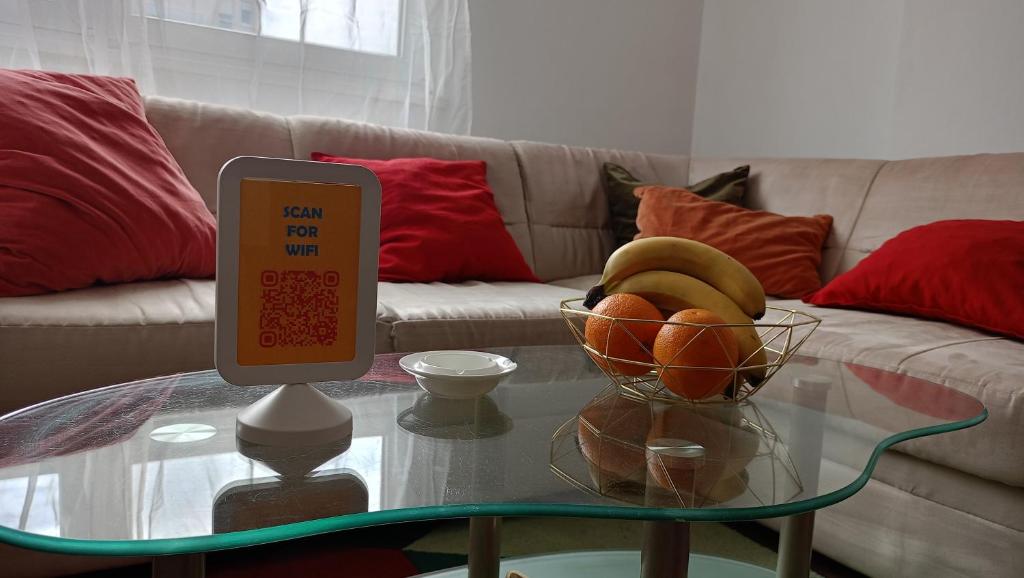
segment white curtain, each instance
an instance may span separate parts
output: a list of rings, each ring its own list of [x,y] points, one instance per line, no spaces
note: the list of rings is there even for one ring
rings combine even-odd
[[[134,77],[141,92],[288,114],[304,114],[339,117],[389,125],[468,135],[471,121],[470,74],[470,40],[468,0],[6,0],[0,3],[0,66]]]

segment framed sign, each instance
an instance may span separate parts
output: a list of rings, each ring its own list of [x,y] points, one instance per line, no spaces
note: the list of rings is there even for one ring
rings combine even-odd
[[[238,157],[225,164],[219,175],[218,212],[215,366],[226,381],[239,385],[280,384],[321,381],[359,377],[367,371],[373,362],[380,216],[380,185],[375,175],[366,168],[352,165],[254,157]]]

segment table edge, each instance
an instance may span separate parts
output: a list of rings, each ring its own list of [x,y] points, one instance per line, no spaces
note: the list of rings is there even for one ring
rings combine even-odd
[[[989,417],[988,409],[983,406],[979,414],[969,419],[910,430],[888,436],[876,445],[861,474],[848,485],[827,494],[791,503],[761,507],[688,509],[670,508],[648,509],[639,507],[573,504],[518,503],[468,504],[430,506],[343,515],[264,528],[204,536],[139,540],[89,540],[42,535],[0,526],[0,542],[27,549],[60,554],[102,556],[155,556],[199,553],[253,546],[341,531],[397,523],[482,516],[570,517],[651,521],[729,522],[790,516],[820,509],[847,499],[866,485],[883,452],[898,443],[912,439],[961,430],[980,424]]]

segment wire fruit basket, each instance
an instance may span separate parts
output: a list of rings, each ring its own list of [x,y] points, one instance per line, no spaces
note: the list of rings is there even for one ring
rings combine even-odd
[[[822,321],[817,317],[794,309],[768,307],[763,318],[751,324],[706,324],[609,317],[590,311],[583,306],[583,297],[561,301],[560,313],[579,344],[604,373],[627,394],[651,401],[695,404],[738,403],[756,393],[797,351]],[[638,333],[651,334],[650,324],[658,325],[658,335],[666,332],[666,326],[673,326],[684,336],[669,355],[639,337]],[[588,339],[588,322],[602,328],[601,340],[606,344],[617,343],[617,348],[607,344],[601,351]],[[708,364],[706,360],[736,359],[736,364]],[[747,344],[737,356],[736,336]]]

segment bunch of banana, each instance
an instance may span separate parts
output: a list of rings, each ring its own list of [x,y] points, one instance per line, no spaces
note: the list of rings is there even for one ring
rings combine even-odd
[[[589,291],[584,304],[590,309],[608,294],[631,293],[643,297],[661,309],[671,311],[693,308],[706,309],[718,315],[727,323],[738,325],[731,327],[739,345],[740,367],[748,367],[742,374],[753,384],[760,383],[766,372],[767,357],[752,321],[763,316],[766,305],[763,287],[746,267],[728,255],[710,246],[693,240],[671,237],[652,237],[634,241],[617,249],[607,261],[601,281]]]

